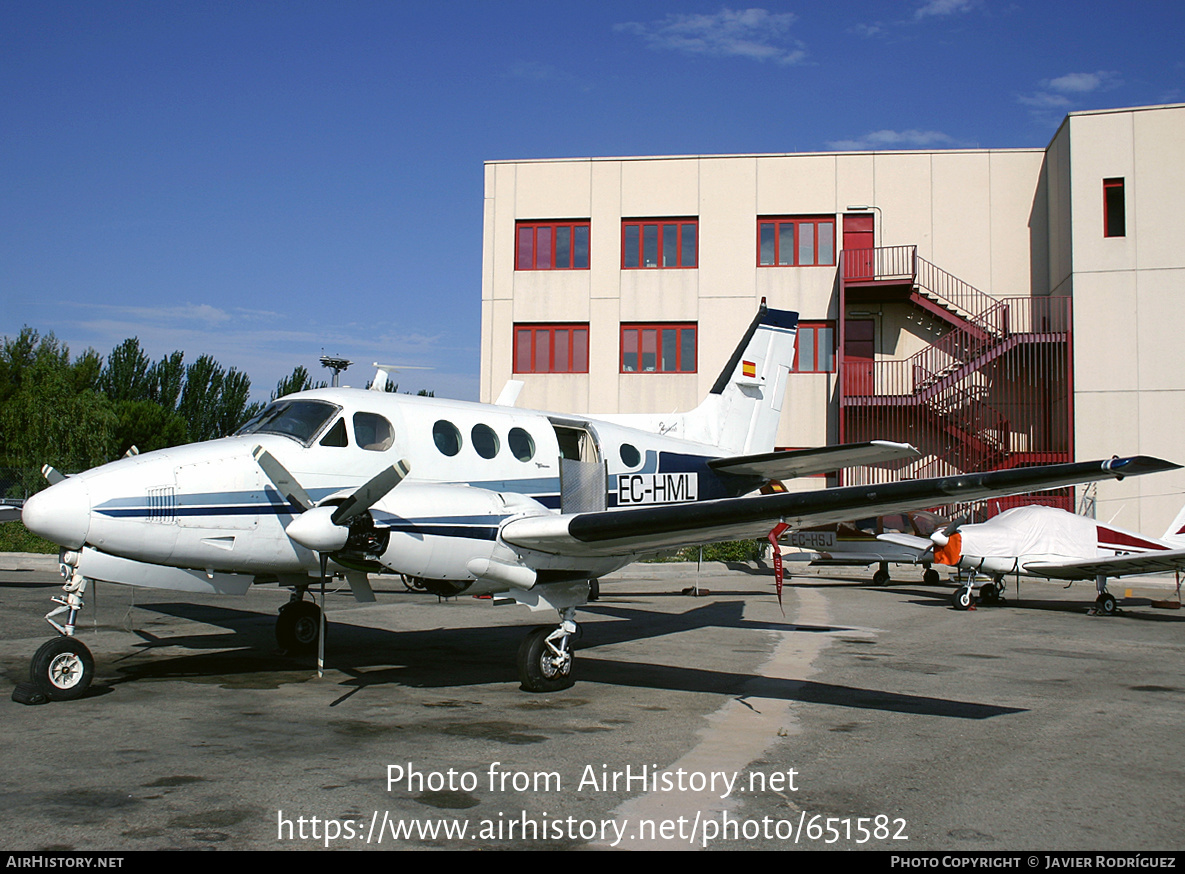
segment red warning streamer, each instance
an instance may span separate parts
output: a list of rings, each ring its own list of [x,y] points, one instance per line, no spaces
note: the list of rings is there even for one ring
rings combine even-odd
[[[775,574],[776,589],[780,610],[781,608],[784,617],[784,607],[782,603],[783,575],[783,562],[778,540],[783,533],[791,527],[786,522],[781,522],[768,533],[768,539],[771,545]]]

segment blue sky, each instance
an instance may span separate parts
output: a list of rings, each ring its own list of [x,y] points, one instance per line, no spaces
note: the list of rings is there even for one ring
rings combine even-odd
[[[346,382],[364,384],[373,361],[433,367],[398,376],[402,387],[475,400],[478,392],[483,161],[494,159],[657,154],[762,153],[854,149],[1044,147],[1067,111],[1185,101],[1185,3],[1013,2],[1006,0],[911,0],[743,5],[693,2],[223,2],[3,2],[0,9],[0,334],[13,337],[24,324],[64,339],[76,354],[91,345],[104,355],[126,336],[138,336],[152,358],[182,348],[190,361],[204,352],[251,375],[258,399],[298,363],[315,370],[322,351],[357,361]]]

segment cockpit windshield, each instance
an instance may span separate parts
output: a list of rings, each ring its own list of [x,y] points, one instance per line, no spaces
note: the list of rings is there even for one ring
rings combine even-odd
[[[247,422],[237,433],[241,435],[255,433],[268,433],[279,434],[290,437],[307,446],[339,409],[337,405],[322,401],[304,400],[280,400],[269,405],[257,416]]]

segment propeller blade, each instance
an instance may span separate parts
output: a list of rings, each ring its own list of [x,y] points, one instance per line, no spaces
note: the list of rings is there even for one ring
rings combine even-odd
[[[252,454],[258,465],[284,498],[299,507],[303,513],[312,508],[314,503],[304,489],[281,463],[261,446],[256,446]]]
[[[409,474],[410,468],[407,460],[401,460],[395,464],[381,472],[354,492],[346,501],[335,509],[329,520],[335,525],[343,525],[365,512],[398,485]]]
[[[964,515],[953,520],[941,529],[934,532],[930,535],[930,540],[939,548],[946,546],[949,541],[950,537],[969,521],[969,515]]]

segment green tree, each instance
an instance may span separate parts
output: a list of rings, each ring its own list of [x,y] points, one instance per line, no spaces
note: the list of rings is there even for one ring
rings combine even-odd
[[[99,358],[91,349],[71,365],[68,347],[51,334],[42,337],[35,331],[25,328],[16,340],[5,339],[0,355],[0,463],[17,470],[17,491],[27,495],[44,486],[39,470],[42,464],[50,464],[66,472],[76,472],[110,461],[114,454],[113,439],[116,417],[111,403],[107,397],[93,388]]]
[[[247,375],[232,368],[228,373],[210,355],[203,355],[186,368],[185,381],[178,405],[177,411],[186,422],[190,440],[203,441],[231,434],[260,409],[258,404],[248,404],[250,392],[250,381]]]
[[[150,395],[150,363],[148,357],[141,348],[138,338],[127,338],[111,352],[103,369],[98,387],[114,402],[147,400]]]
[[[166,356],[151,367],[150,374],[150,388],[149,399],[171,411],[176,412],[185,380],[184,352],[175,351],[170,355]]]
[[[304,365],[297,365],[289,376],[283,378],[277,383],[276,388],[271,394],[271,401],[296,392],[327,387],[328,383],[324,381],[314,382]]]

